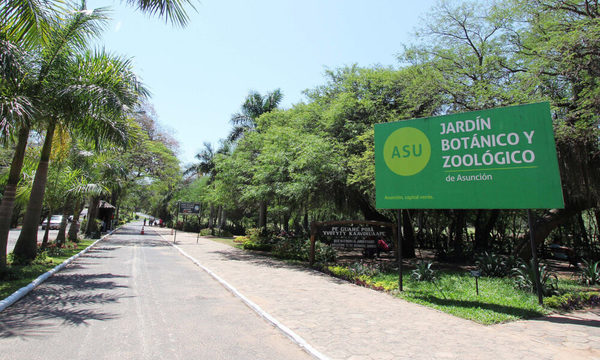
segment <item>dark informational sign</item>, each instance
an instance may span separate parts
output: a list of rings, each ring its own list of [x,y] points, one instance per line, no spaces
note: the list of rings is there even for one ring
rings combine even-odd
[[[386,225],[364,224],[343,224],[335,223],[333,224],[323,223],[318,226],[317,235],[320,240],[330,244],[333,247],[339,249],[376,249],[378,240],[384,240],[389,242],[393,237],[393,229],[392,225],[384,226]]]
[[[201,208],[199,203],[187,202],[180,202],[179,205],[179,214],[199,214],[200,212],[200,208]]]
[[[549,103],[539,103],[403,121],[375,125],[375,158],[376,204],[378,209],[443,209],[560,208],[564,207]]]

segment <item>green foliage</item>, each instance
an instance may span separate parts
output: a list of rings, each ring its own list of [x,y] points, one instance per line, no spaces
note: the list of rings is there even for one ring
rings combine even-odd
[[[434,282],[436,279],[436,271],[432,269],[432,263],[428,262],[420,261],[416,266],[416,267],[411,273],[411,279],[418,282],[422,281],[429,282]]]
[[[356,277],[365,276],[372,277],[378,275],[380,272],[378,264],[372,263],[359,262],[355,262],[348,266],[348,268],[351,274]]]
[[[534,293],[536,292],[535,265],[532,258],[529,262],[521,261],[512,271],[514,278],[515,285],[519,288]],[[550,272],[546,265],[540,264],[539,269],[540,284],[544,295],[547,296],[556,294],[558,290],[558,279],[556,275],[551,273]]]
[[[211,236],[228,237],[232,237],[233,235],[229,231],[222,229],[214,228],[216,229],[205,228],[200,230],[200,232],[199,232],[201,236]]]
[[[510,257],[492,253],[484,252],[484,253],[476,257],[476,264],[478,268],[481,272],[482,276],[497,277],[504,277],[510,275],[511,271],[515,266],[516,260],[514,257]]]
[[[596,292],[571,292],[563,294],[551,296],[544,299],[544,304],[548,307],[564,311],[571,311],[591,306],[596,306],[600,305],[600,293]]]
[[[310,251],[310,240],[293,237],[284,237],[276,240],[272,248],[273,254],[278,257],[284,259],[292,260],[309,261]],[[315,262],[320,263],[326,263],[335,261],[336,254],[334,249],[328,245],[317,241],[315,244]]]
[[[582,263],[583,265],[581,269],[581,273],[580,278],[582,283],[587,285],[591,285],[600,284],[600,261],[594,262],[590,260],[583,260]]]
[[[271,244],[255,242],[251,240],[247,240],[242,243],[242,245],[243,249],[247,250],[266,251],[271,251],[273,247],[273,245]]]

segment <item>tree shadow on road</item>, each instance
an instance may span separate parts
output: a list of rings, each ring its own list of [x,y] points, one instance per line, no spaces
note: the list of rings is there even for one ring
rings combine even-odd
[[[85,274],[59,273],[0,314],[0,338],[21,337],[36,337],[45,336],[55,331],[58,326],[76,326],[87,325],[90,320],[106,321],[118,318],[118,314],[106,312],[102,308],[105,304],[118,302],[119,300],[127,297],[121,292],[113,290],[127,287],[119,284],[114,280],[127,277],[108,273],[100,274]]]
[[[415,298],[420,299],[442,306],[469,308],[477,309],[478,308],[489,310],[498,313],[516,316],[520,318],[531,318],[542,317],[544,314],[538,311],[530,310],[497,304],[493,304],[477,301],[464,300],[450,299],[446,299],[433,296],[414,296]]]
[[[536,321],[540,321],[552,323],[561,324],[579,325],[583,326],[600,328],[600,320],[596,319],[587,318],[584,314],[570,313],[572,314],[560,315],[556,316],[556,315],[551,316],[532,319],[530,320]],[[598,315],[598,311],[595,311],[597,317]]]
[[[329,281],[338,284],[345,284],[349,282],[338,278],[332,277],[322,272],[313,269],[304,264],[295,264],[274,258],[268,255],[262,254],[258,252],[252,251],[231,250],[227,251],[219,250],[221,251],[212,251],[211,253],[219,255],[223,260],[230,261],[237,261],[249,263],[263,267],[283,269],[288,269],[303,272],[315,276],[323,277]]]

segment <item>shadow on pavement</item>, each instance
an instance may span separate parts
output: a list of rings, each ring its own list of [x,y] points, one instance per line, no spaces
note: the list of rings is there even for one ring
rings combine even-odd
[[[545,317],[533,319],[532,320],[559,324],[563,324],[578,325],[592,327],[600,327],[600,321],[598,320],[580,317],[579,317],[574,314],[568,314],[570,315],[562,316],[558,317],[554,316]]]
[[[490,304],[477,301],[462,300],[448,299],[444,299],[432,296],[415,296],[415,297],[438,305],[468,308],[478,308],[490,310],[495,312],[527,318],[532,318],[541,317],[545,314],[536,311],[526,310],[509,306],[494,304]]]
[[[104,304],[116,302],[126,297],[123,293],[106,291],[126,287],[115,282],[114,280],[127,277],[108,273],[100,274],[85,274],[59,273],[12,306],[0,313],[0,338],[18,337],[38,337],[48,335],[58,325],[65,325],[74,326],[87,325],[89,320],[97,320],[104,321],[114,319],[119,316],[101,310]]]
[[[290,269],[310,274],[314,276],[320,276],[333,283],[340,284],[348,284],[348,281],[334,277],[302,265],[291,264],[271,257],[267,255],[263,255],[255,252],[229,251],[213,251],[212,253],[221,256],[224,260],[235,261],[241,261],[265,267],[272,268]]]

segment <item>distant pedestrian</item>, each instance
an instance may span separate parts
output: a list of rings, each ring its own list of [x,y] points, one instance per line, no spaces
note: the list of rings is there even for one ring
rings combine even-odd
[[[146,218],[144,218],[143,222],[143,226],[147,225],[146,224]]]

